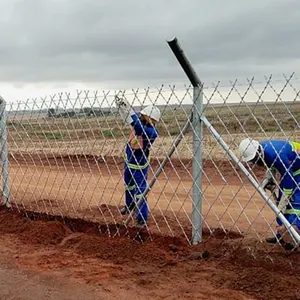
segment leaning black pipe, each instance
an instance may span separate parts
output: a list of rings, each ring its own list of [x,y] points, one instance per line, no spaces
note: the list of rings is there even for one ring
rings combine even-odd
[[[201,82],[199,78],[184,53],[176,37],[172,40],[167,41],[167,42],[178,61],[185,72],[191,83],[194,87],[199,86],[201,86]]]

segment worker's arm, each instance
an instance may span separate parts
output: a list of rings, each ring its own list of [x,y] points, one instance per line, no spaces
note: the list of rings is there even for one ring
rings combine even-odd
[[[133,117],[136,113],[135,112],[127,100],[123,98],[119,98],[118,96],[115,96],[115,102],[118,109],[119,113],[125,124],[130,125],[132,124],[133,120],[132,116]]]
[[[274,164],[274,165],[279,172],[281,176],[281,180],[280,178],[283,193],[287,195],[291,195],[295,187],[295,184],[293,176],[293,172],[289,161],[286,155],[281,153]]]
[[[133,122],[131,124],[133,127],[137,136],[141,136],[143,134],[147,137],[149,141],[153,141],[158,137],[158,133],[155,127],[151,126],[145,126],[140,120],[138,115],[136,114],[135,113],[132,117]]]
[[[283,212],[286,208],[289,202],[289,199],[292,194],[295,187],[295,184],[293,176],[293,172],[289,161],[286,155],[285,154],[281,154],[277,159],[275,164],[274,165],[279,172],[281,176],[280,183],[281,188],[282,186],[282,195],[279,202],[278,207],[279,210]]]
[[[268,190],[272,192],[276,187],[276,173],[277,171],[275,167],[270,167],[272,168],[268,168],[267,173],[266,171],[265,177],[264,177],[261,185],[264,190]]]

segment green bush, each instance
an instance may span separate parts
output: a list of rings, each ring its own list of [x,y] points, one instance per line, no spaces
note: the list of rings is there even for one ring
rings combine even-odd
[[[46,139],[51,140],[56,140],[63,139],[63,134],[59,132],[43,132],[43,135]]]
[[[103,130],[102,132],[104,137],[115,137],[116,135],[115,131],[113,130]]]

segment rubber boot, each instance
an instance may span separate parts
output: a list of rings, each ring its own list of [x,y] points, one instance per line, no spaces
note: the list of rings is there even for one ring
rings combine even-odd
[[[147,226],[147,220],[139,219],[138,219],[136,221],[136,227],[141,228],[143,228]]]
[[[124,206],[120,211],[120,212],[122,215],[126,215],[127,214],[131,211],[134,210],[135,206],[135,203],[133,202],[128,206],[130,207]]]
[[[295,247],[293,244],[289,243],[284,243],[283,247],[284,247],[285,250],[292,251]]]
[[[271,244],[275,244],[278,243],[279,240],[279,243],[283,244],[284,242],[280,234],[278,233],[275,235],[277,236],[266,238],[266,242]]]

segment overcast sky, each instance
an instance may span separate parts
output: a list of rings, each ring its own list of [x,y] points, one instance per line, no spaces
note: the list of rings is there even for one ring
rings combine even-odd
[[[296,72],[300,73],[300,0],[294,0],[168,0],[122,0],[116,1],[88,0],[0,0],[0,94],[9,99],[32,96],[54,90],[63,90],[75,88],[118,88],[157,86],[163,83],[188,82],[165,40],[178,36],[181,45],[203,81],[207,82],[255,76]]]

